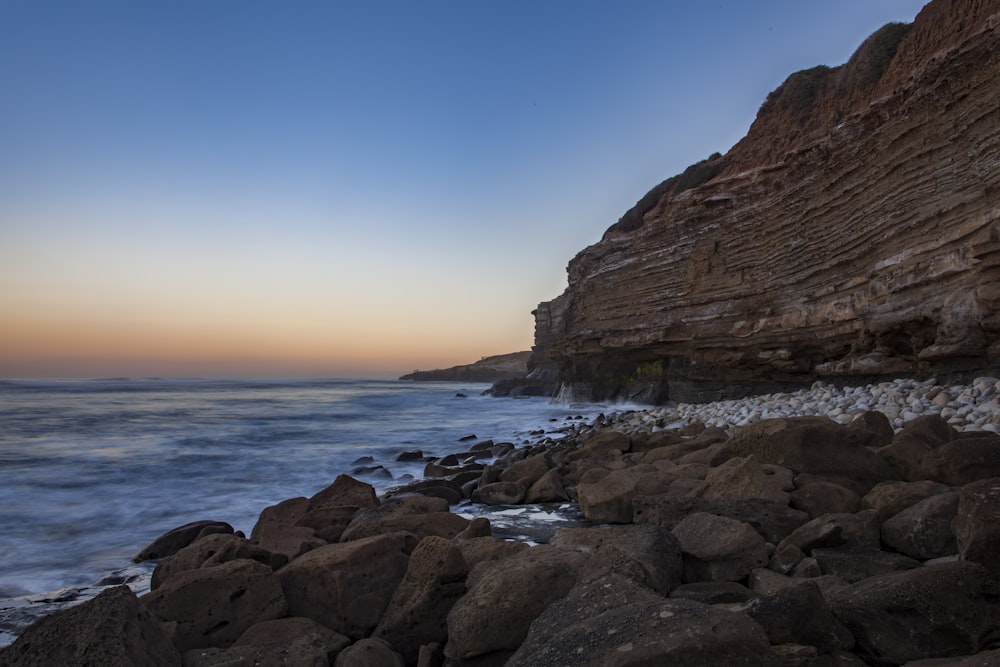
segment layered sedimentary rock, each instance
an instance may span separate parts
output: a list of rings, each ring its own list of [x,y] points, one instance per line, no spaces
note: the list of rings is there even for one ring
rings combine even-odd
[[[716,155],[656,187],[602,237],[569,262],[567,291],[536,309],[536,340],[529,368],[536,376],[555,376],[578,397],[706,401],[825,379],[860,381],[886,377],[972,374],[997,368],[1000,346],[1000,1],[938,0],[927,5],[910,25],[891,24],[872,35],[844,66],[796,72],[766,99],[746,137],[723,156]]]

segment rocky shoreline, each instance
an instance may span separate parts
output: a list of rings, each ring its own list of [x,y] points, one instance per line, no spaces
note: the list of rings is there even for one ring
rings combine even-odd
[[[138,597],[126,586],[111,587],[90,601],[40,620],[0,653],[0,665],[191,665],[480,666],[609,665],[907,665],[914,667],[1000,665],[1000,379],[983,377],[963,386],[904,380],[844,389],[817,383],[811,390],[702,405],[684,404],[609,414],[590,422],[572,417],[520,444],[469,439],[447,456],[425,461],[425,479],[377,496],[372,486],[344,475],[311,497],[293,498],[264,509],[249,538],[221,522],[207,521],[177,528],[140,551],[136,560],[158,559],[149,593]],[[532,544],[506,539],[479,510],[515,512],[570,505],[582,512],[580,525],[539,531]]]

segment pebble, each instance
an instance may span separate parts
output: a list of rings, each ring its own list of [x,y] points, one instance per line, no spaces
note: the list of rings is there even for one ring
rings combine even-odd
[[[730,429],[764,419],[797,416],[825,416],[843,424],[850,423],[857,415],[874,409],[885,414],[896,431],[901,430],[905,423],[922,416],[937,414],[959,431],[986,431],[1000,433],[1000,378],[978,377],[968,385],[938,385],[935,379],[920,381],[901,379],[862,386],[839,388],[822,381],[814,382],[810,389],[701,404],[681,403],[671,407],[656,407],[609,415],[613,426],[630,430],[649,429],[656,427],[680,428],[694,422],[703,422],[706,426]]]

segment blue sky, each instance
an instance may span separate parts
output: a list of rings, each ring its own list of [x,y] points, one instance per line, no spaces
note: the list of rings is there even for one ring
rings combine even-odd
[[[189,375],[396,375],[409,370],[462,363],[531,346],[534,306],[565,288],[565,265],[655,184],[716,151],[724,152],[744,135],[767,94],[796,69],[842,63],[869,34],[888,21],[911,21],[924,2],[907,0],[660,2],[382,1],[344,2],[0,0],[0,376]]]

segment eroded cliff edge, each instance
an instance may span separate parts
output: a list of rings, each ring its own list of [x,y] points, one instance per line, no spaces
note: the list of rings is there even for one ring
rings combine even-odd
[[[798,71],[767,97],[746,137],[723,156],[716,155],[654,188],[595,244],[580,252],[568,265],[568,288],[560,297],[538,305],[530,375],[582,398],[620,398],[650,402],[714,400],[824,379],[856,381],[900,376],[967,375],[998,368],[1000,346],[1000,0],[934,0],[909,24],[890,24],[868,38],[844,66]]]

